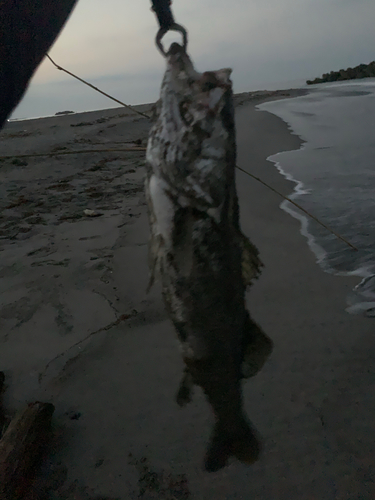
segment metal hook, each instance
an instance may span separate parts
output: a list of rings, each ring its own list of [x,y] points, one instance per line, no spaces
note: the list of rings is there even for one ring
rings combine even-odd
[[[167,54],[161,42],[161,41],[165,34],[169,31],[175,31],[181,33],[183,38],[183,47],[186,51],[188,41],[186,29],[182,26],[176,23],[173,23],[170,27],[166,28],[160,28],[156,36],[156,44],[163,56],[167,58]]]

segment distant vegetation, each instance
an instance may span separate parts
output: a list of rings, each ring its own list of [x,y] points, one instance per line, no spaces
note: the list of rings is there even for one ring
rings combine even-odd
[[[348,80],[356,79],[360,79],[370,77],[375,77],[375,61],[368,64],[361,64],[353,68],[343,69],[336,71],[332,71],[326,74],[323,74],[321,78],[317,78],[313,80],[306,80],[308,85],[328,82]]]

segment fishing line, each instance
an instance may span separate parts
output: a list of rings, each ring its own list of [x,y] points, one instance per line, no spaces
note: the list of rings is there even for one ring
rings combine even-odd
[[[19,155],[0,156],[0,160],[6,160],[18,158],[42,157],[49,156],[57,156],[75,154],[99,153],[108,152],[145,152],[147,148],[143,147],[133,147],[135,148],[109,149],[95,149],[85,150],[63,151],[57,152],[35,153]]]
[[[291,199],[287,197],[256,176],[236,165],[236,168],[265,186],[272,191],[280,196],[303,212],[354,250],[358,252],[358,248],[351,243],[338,233],[329,227],[312,214],[305,209],[300,205]],[[46,56],[57,69],[63,71],[73,77],[105,96],[140,115],[148,119],[152,119],[150,116],[137,110],[130,105],[126,104],[110,95],[102,91],[98,88],[62,67],[55,63],[47,53]],[[39,156],[51,156],[67,154],[74,154],[107,152],[111,151],[115,152],[128,151],[145,151],[146,148],[130,148],[126,149],[121,149],[91,150],[69,152],[51,153],[41,154],[21,155],[0,157],[0,159],[6,159]]]
[[[295,206],[323,227],[345,243],[354,250],[358,252],[358,248],[353,245],[338,233],[329,227],[305,209],[300,205],[284,195],[269,185],[258,177],[245,170],[238,166],[236,168],[251,177],[259,182],[283,198]]]
[[[98,92],[119,104],[148,119],[152,118],[148,115],[135,109],[134,107],[123,102],[106,93],[98,88],[69,71],[55,63],[53,59],[47,54],[45,55],[57,69],[62,71],[68,74]]]

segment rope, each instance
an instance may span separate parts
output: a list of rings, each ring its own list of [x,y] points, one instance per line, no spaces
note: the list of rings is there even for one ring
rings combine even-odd
[[[151,119],[151,117],[145,113],[139,111],[134,108],[133,106],[126,104],[110,95],[101,90],[90,83],[86,81],[74,74],[60,66],[55,63],[51,57],[47,54],[45,55],[57,69],[62,71],[68,74],[98,92],[119,104],[144,117],[148,119]]]
[[[291,199],[285,196],[274,188],[269,185],[263,181],[259,178],[238,166],[236,168],[251,177],[259,182],[295,206],[327,230],[333,234],[339,239],[341,240],[354,250],[358,252],[358,248],[356,247],[339,234],[322,222],[316,217],[309,212],[297,203]]]

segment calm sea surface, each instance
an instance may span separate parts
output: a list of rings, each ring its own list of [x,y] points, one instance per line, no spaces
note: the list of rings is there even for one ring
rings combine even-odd
[[[327,225],[339,233],[360,250],[355,252],[329,232],[310,219],[306,218],[288,202],[282,202],[282,208],[301,220],[301,228],[322,267],[327,271],[339,274],[353,274],[364,278],[348,298],[348,312],[363,313],[369,316],[375,316],[375,78],[358,81],[335,83],[312,87],[313,93],[302,97],[262,104],[258,108],[281,117],[304,142],[300,150],[280,153],[269,158],[285,176],[296,182],[296,188],[291,197]]]

